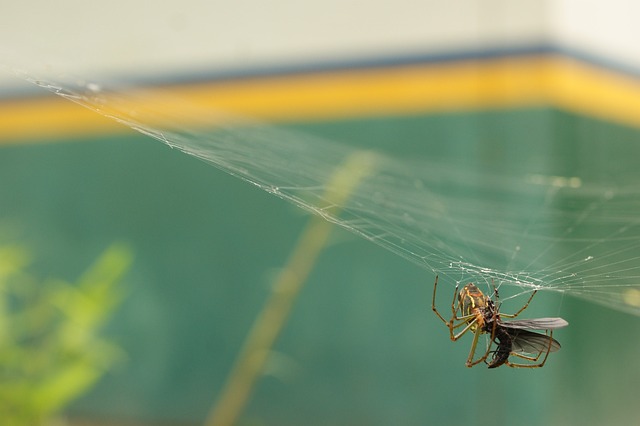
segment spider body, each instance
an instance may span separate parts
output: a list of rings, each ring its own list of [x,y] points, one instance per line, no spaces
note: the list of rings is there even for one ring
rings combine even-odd
[[[465,285],[459,293],[457,285],[451,306],[452,316],[449,321],[445,320],[435,307],[435,299],[438,280],[436,275],[433,294],[432,309],[435,313],[449,328],[451,341],[456,341],[470,330],[473,334],[473,341],[466,365],[471,367],[485,361],[489,368],[496,368],[505,364],[511,367],[530,368],[542,367],[545,363],[549,353],[560,349],[560,344],[552,336],[554,329],[569,325],[563,318],[545,318],[522,320],[503,320],[502,317],[509,318],[515,318],[527,308],[537,291],[533,292],[523,307],[514,314],[499,313],[500,302],[497,290],[494,285],[494,293],[495,301],[483,293],[477,286],[472,283]],[[484,355],[474,361],[478,341],[481,334],[488,334],[490,338]],[[532,362],[529,363],[513,363],[509,361],[510,356],[515,356]],[[538,333],[528,330],[545,330],[545,334]],[[537,362],[544,353],[544,357],[540,363]],[[456,334],[454,330],[464,327]],[[492,355],[491,360],[487,362],[488,355]],[[495,350],[490,350],[495,343]]]
[[[485,325],[485,317],[490,317],[493,312],[493,302],[481,292],[479,288],[472,283],[469,283],[463,287],[458,296],[458,303],[463,317],[470,317],[466,322],[471,325],[471,330],[475,331],[477,327],[483,328]]]

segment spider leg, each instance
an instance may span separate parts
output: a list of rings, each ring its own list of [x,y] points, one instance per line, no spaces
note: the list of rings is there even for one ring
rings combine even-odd
[[[457,340],[476,324],[477,320],[476,316],[473,314],[458,317],[456,312],[458,308],[455,306],[455,302],[458,289],[457,284],[454,292],[454,296],[452,304],[452,318],[448,321],[440,314],[435,305],[436,291],[437,291],[438,275],[436,277],[432,299],[432,309],[434,312],[450,330],[450,337],[453,342]],[[465,325],[467,326],[457,334],[454,333],[454,330]],[[460,321],[459,323],[454,325],[455,321]]]
[[[456,307],[456,297],[458,294],[458,290],[459,286],[460,285],[456,284],[453,295],[453,298],[451,306],[452,314],[452,318],[456,318],[457,316],[457,312],[460,307],[459,305],[460,301],[458,299],[458,304]]]
[[[489,340],[489,344],[483,356],[474,361],[473,360],[476,350],[480,334],[482,334],[482,330],[479,328],[474,332],[474,337],[469,356],[466,362],[466,366],[470,368],[476,365],[485,361],[491,352],[491,348],[492,344]]]
[[[503,317],[510,318],[515,318],[527,308],[538,290],[535,290],[531,295],[523,307],[518,311],[514,314],[508,314],[500,313],[499,315]]]
[[[484,331],[480,328],[478,328],[474,336],[474,342],[473,340],[471,351],[466,363],[466,367],[472,367],[482,362],[486,362],[486,360],[491,352],[492,347],[495,339],[495,334],[497,323],[494,319],[493,324],[491,331],[491,337],[488,341],[487,348],[483,356],[479,358],[475,361],[473,361],[473,357],[475,353],[479,336]]]
[[[457,311],[460,307],[455,305],[456,297],[458,290],[458,285],[456,285],[454,292],[454,296],[452,304],[452,316],[451,320],[447,321],[439,312],[436,307],[435,303],[437,286],[438,282],[438,275],[436,278],[434,285],[434,289],[432,297],[432,309],[435,314],[443,321],[443,323],[449,327],[453,322],[458,321],[466,321],[475,316],[474,314],[467,315],[460,317],[457,316]],[[452,328],[457,328],[463,324],[459,324]]]
[[[450,337],[452,341],[456,341],[465,334],[468,330],[472,329],[475,324],[476,326],[477,320],[477,318],[474,318],[473,320],[468,323],[464,322],[460,323],[453,327],[453,323],[449,324],[450,333]],[[454,335],[454,334],[453,330],[465,324],[466,324],[468,325],[461,331],[457,334]],[[476,330],[480,330],[479,326]]]
[[[536,362],[539,360],[543,353],[547,355],[550,351],[553,340],[552,336],[553,330],[547,330],[545,334],[548,336],[550,344],[548,348],[546,350],[544,349],[540,350],[536,356],[531,356],[525,355],[522,353],[513,352],[509,355],[512,355],[529,361]]]
[[[511,355],[528,360],[535,362],[539,359],[543,352],[545,354],[544,358],[540,363],[536,364],[532,364],[512,363],[507,360],[505,364],[512,368],[540,368],[544,366],[551,350],[553,330],[550,330],[549,337],[549,344],[546,350],[540,351],[536,357],[528,357],[528,356],[512,352]]]
[[[473,358],[475,355],[475,353],[479,337],[480,333],[481,335],[481,331],[478,327],[478,329],[476,329],[468,358],[466,362],[466,367],[471,367],[477,364],[479,362],[473,362]]]
[[[438,281],[438,274],[435,279],[433,294],[432,299],[432,309],[435,314],[445,323],[445,325],[449,326],[449,322],[445,320],[442,316],[438,311],[435,305],[436,292]]]

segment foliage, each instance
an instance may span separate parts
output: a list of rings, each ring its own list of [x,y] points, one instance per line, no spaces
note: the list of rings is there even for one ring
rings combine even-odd
[[[75,283],[58,280],[39,280],[27,271],[30,258],[28,251],[18,246],[0,247],[0,418],[5,426],[42,425],[72,400],[90,389],[115,361],[120,353],[116,346],[98,335],[98,331],[121,301],[122,293],[119,282],[131,264],[132,256],[128,247],[113,244],[96,260]]]

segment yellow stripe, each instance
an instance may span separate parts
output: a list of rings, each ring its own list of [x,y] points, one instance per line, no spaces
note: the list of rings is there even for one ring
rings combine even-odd
[[[640,127],[640,80],[624,74],[584,64],[568,58],[557,58],[555,64],[552,75],[553,81],[548,92],[548,103],[554,106],[574,112],[636,127]]]
[[[161,88],[170,96],[141,97],[143,105],[135,105],[136,109],[149,109],[179,121],[185,125],[202,123],[202,118],[188,111],[210,110],[274,121],[321,120],[366,116],[378,116],[540,105],[548,105],[587,115],[634,126],[640,126],[640,80],[558,55],[539,56],[516,57],[383,68],[275,76],[231,81],[176,85]],[[124,130],[122,126],[61,98],[46,98],[0,103],[0,140],[67,137]],[[182,103],[175,102],[175,96],[183,99]]]
[[[45,98],[26,100],[11,101],[0,103],[0,142],[37,140],[42,138],[53,139],[63,137],[78,137],[90,134],[123,131],[127,130],[109,119],[62,98],[52,95]]]

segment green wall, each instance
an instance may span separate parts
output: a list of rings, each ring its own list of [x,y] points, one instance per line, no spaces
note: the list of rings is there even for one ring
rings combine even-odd
[[[308,219],[299,209],[215,168],[134,133],[123,136],[0,148],[0,227],[8,240],[19,240],[32,248],[37,260],[34,266],[43,276],[76,277],[110,242],[129,241],[137,256],[126,283],[129,295],[105,332],[119,343],[128,356],[88,394],[71,407],[70,414],[114,419],[169,420],[198,423],[203,420],[219,391],[241,343],[268,294],[270,280],[285,263]],[[430,308],[433,274],[374,244],[338,230],[299,297],[288,324],[275,348],[278,354],[269,374],[259,382],[241,424],[272,425],[387,424],[508,425],[628,424],[640,415],[636,392],[640,382],[639,318],[553,292],[536,296],[527,316],[563,316],[572,324],[555,335],[564,347],[540,370],[464,368],[471,337],[453,344]],[[615,171],[635,171],[640,153],[640,131],[588,119],[549,109],[541,109],[353,120],[328,123],[297,123],[290,128],[395,154],[422,156],[473,165],[478,164],[516,174],[522,164],[554,174],[583,173],[603,161],[615,162]],[[452,288],[449,281],[441,300],[446,310]]]

